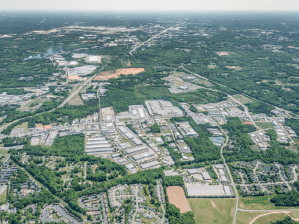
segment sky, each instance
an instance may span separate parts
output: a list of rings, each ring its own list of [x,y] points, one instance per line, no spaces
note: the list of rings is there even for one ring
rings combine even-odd
[[[299,0],[0,0],[0,10],[18,11],[22,10],[61,11],[68,10],[72,11],[76,10],[81,11],[86,11],[90,10],[95,11],[241,11],[245,10],[252,11],[299,11]]]

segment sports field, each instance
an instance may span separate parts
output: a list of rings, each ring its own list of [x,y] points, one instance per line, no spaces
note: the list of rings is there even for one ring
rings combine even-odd
[[[196,223],[199,224],[205,223],[206,224],[231,224],[233,221],[236,202],[236,199],[210,199],[192,198],[188,198],[192,211],[194,214]]]

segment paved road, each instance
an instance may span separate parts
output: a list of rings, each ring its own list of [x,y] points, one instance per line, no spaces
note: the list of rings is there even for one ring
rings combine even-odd
[[[250,99],[265,103],[266,104],[272,106],[273,106],[277,109],[279,109],[283,111],[288,114],[292,112],[282,108],[276,106],[271,104],[264,101],[259,100],[251,96],[245,94],[241,92],[231,88],[219,83],[202,76],[190,71],[190,70],[186,68],[182,65],[179,67],[183,69],[186,71],[187,71],[192,74],[205,80],[207,80],[212,83],[216,84],[220,86],[228,88],[230,90],[237,91],[239,94],[244,96]]]
[[[154,36],[147,40],[148,41],[143,42],[139,45],[133,48],[129,53],[132,57],[132,53],[138,49],[140,47],[146,43],[157,37],[166,32],[170,29],[171,29],[181,24],[177,24],[174,26],[170,27],[166,29]]]
[[[91,82],[98,74],[100,72],[108,65],[108,63],[102,67],[96,74],[92,76],[88,79],[82,84],[80,86],[77,90],[76,88],[75,90],[76,86],[74,88],[74,90],[72,94],[66,98],[62,104],[58,106],[58,108],[62,107],[72,99],[75,95],[79,93],[79,92],[83,87],[85,85],[88,83],[92,83]]]
[[[239,101],[232,96],[230,95],[227,96],[230,98],[238,104],[241,105],[244,109],[244,111],[247,117],[249,117],[250,120],[257,129],[258,130],[262,129],[258,127],[253,120],[250,114],[249,115],[248,107],[247,107]]]

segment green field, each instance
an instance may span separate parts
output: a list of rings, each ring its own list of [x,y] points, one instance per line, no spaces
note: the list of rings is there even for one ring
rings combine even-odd
[[[25,122],[21,124],[14,127],[16,128],[13,129],[20,128],[24,128],[24,130],[25,134],[28,130],[28,122]]]
[[[6,202],[7,190],[6,190],[0,194],[0,203],[5,203]]]
[[[235,209],[236,201],[235,199],[210,199],[192,198],[188,198],[188,201],[195,216],[195,219],[196,223],[201,224],[203,223],[208,224],[213,224],[217,223],[222,224],[231,224],[233,221],[234,213]]]
[[[239,200],[239,208],[243,209],[254,210],[262,210],[279,209],[287,209],[291,207],[279,207],[270,202],[270,198],[274,197],[272,196],[274,195],[270,195],[268,196],[249,197],[241,197]]]
[[[252,100],[242,95],[238,94],[234,95],[233,97],[241,103],[244,104],[251,102],[252,102]]]
[[[256,217],[260,215],[267,214],[267,215],[259,217],[252,223],[255,224],[264,224],[269,223],[272,221],[280,220],[285,218],[288,215],[284,213],[278,213],[272,214],[269,212],[250,212],[238,211],[237,217],[236,224],[247,224],[252,222]],[[269,213],[271,214],[268,214]]]
[[[273,129],[274,127],[273,123],[271,122],[256,122],[256,125],[261,128],[264,129],[268,129],[269,128]]]

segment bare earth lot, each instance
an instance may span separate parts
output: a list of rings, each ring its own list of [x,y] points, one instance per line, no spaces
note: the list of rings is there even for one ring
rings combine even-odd
[[[108,71],[102,72],[97,76],[93,79],[95,80],[99,80],[99,81],[112,79],[117,78],[121,75],[127,75],[131,74],[136,75],[145,71],[145,69],[143,68],[120,68],[122,69],[118,69],[114,72],[115,71]]]
[[[179,208],[181,213],[185,213],[186,212],[191,211],[191,208],[187,199],[184,192],[183,188],[178,186],[167,187],[167,196],[168,194],[170,204],[172,204]]]

